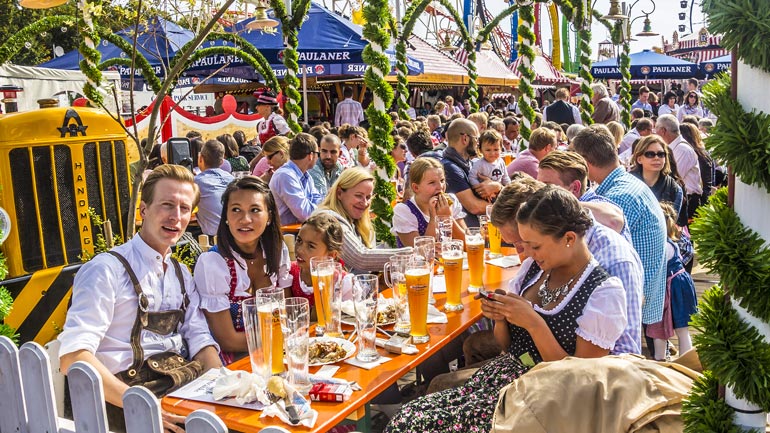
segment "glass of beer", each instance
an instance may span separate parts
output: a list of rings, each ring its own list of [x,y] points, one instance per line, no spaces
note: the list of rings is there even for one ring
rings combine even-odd
[[[484,254],[484,235],[480,228],[476,227],[468,228],[466,235],[465,243],[468,259],[470,283],[468,289],[469,293],[477,293],[483,286]]]
[[[430,338],[428,333],[427,326],[428,302],[431,271],[431,264],[421,256],[415,255],[407,264],[405,276],[408,300],[408,305],[411,323],[410,335],[413,337],[413,341],[419,344],[428,342]]]
[[[330,311],[330,294],[334,287],[334,259],[330,257],[314,257],[310,259],[310,265],[311,277],[313,286],[314,300],[318,322],[316,328],[316,336],[324,336],[326,327],[327,316]]]
[[[282,288],[272,286],[256,290],[255,296],[258,300],[259,307],[258,312],[260,324],[272,332],[271,338],[272,342],[270,348],[271,356],[272,374],[281,374],[284,370],[283,356],[284,354],[284,343],[282,327],[282,321],[285,321],[286,313],[285,309],[284,292]]]
[[[431,266],[431,273],[429,289],[429,297],[428,299],[430,304],[435,304],[435,299],[432,291],[433,275],[436,264],[435,257],[436,259],[436,242],[434,236],[419,236],[414,238],[414,248],[415,254],[423,257],[428,261]]]
[[[375,343],[376,339],[377,317],[378,291],[378,276],[373,274],[362,274],[355,275],[353,283],[353,296],[357,327],[358,339],[358,351],[355,359],[365,362],[370,362],[380,358]]]
[[[244,323],[244,329],[247,340],[247,345],[253,374],[254,373],[266,380],[272,375],[271,355],[272,331],[272,324],[264,333],[258,311],[259,306],[257,298],[250,298],[242,301],[242,311]]]
[[[405,277],[406,265],[410,258],[409,256],[393,255],[388,263],[385,263],[383,272],[385,283],[392,288],[393,297],[396,301],[396,322],[393,329],[397,332],[408,333],[411,327],[410,322]]]
[[[502,242],[501,233],[497,227],[492,223],[491,217],[492,209],[493,205],[487,205],[486,210],[487,218],[488,220],[487,225],[487,229],[489,240],[489,258],[496,258],[502,256],[501,245]]]
[[[506,166],[510,164],[513,160],[513,153],[509,152],[504,152],[503,155],[504,162]]]
[[[446,291],[446,302],[444,308],[446,312],[463,310],[461,298],[463,250],[464,246],[462,240],[449,240],[441,243],[441,257],[444,268]]]

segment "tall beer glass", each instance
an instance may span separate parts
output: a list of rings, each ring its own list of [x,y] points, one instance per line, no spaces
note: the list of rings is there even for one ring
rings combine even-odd
[[[334,287],[334,268],[332,266],[334,262],[333,258],[329,257],[315,257],[310,259],[310,268],[313,287],[314,299],[318,322],[316,328],[316,336],[322,336],[325,334],[326,322],[326,318],[330,311],[330,298],[329,294]]]
[[[413,341],[419,344],[428,342],[430,338],[427,329],[427,321],[429,288],[431,271],[431,267],[430,263],[420,256],[415,256],[408,262],[405,276],[411,324],[410,334],[413,338]]]
[[[419,236],[414,239],[414,248],[415,254],[424,257],[429,262],[431,269],[431,274],[429,288],[429,295],[428,300],[430,304],[435,304],[435,299],[433,296],[433,276],[436,264],[435,260],[436,258],[436,242],[434,236]]]
[[[466,236],[465,243],[468,258],[470,282],[468,290],[471,293],[475,293],[483,287],[484,249],[484,236],[479,227],[468,228]]]
[[[254,295],[258,300],[259,307],[258,312],[260,324],[264,332],[271,332],[272,343],[270,347],[271,357],[272,374],[281,374],[284,370],[284,343],[282,327],[282,321],[285,321],[286,312],[285,309],[284,292],[282,288],[272,286],[257,290]]]
[[[463,240],[450,240],[442,242],[441,247],[441,257],[444,268],[447,300],[444,309],[446,311],[458,311],[464,308],[461,301],[462,270],[463,254]]]
[[[242,308],[245,332],[247,339],[247,345],[253,373],[263,377],[266,381],[271,375],[271,351],[272,329],[268,332],[263,332],[258,315],[258,302],[256,298],[250,298],[242,301]]]
[[[502,239],[501,237],[501,233],[497,227],[492,223],[491,216],[492,209],[493,205],[487,205],[486,209],[486,213],[488,218],[487,226],[487,230],[489,238],[489,246],[490,250],[489,257],[493,258],[502,257],[501,246]]]
[[[408,301],[405,278],[406,266],[411,257],[399,255],[394,255],[390,257],[390,261],[384,265],[383,273],[385,282],[392,290],[396,308],[396,322],[393,329],[397,332],[408,333],[411,329],[408,306]]]

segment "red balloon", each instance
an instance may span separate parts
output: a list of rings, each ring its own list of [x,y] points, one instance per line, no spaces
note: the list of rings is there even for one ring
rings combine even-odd
[[[232,95],[228,94],[222,97],[222,108],[225,113],[232,113],[236,111],[237,107],[237,101]]]

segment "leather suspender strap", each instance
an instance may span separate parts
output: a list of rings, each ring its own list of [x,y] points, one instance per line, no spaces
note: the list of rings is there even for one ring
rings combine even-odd
[[[172,257],[171,260],[175,269],[175,273],[177,277],[180,284],[180,287],[183,298],[183,302],[181,308],[183,314],[181,318],[181,322],[184,323],[184,316],[188,307],[190,302],[186,290],[182,271],[181,266],[177,260]]]

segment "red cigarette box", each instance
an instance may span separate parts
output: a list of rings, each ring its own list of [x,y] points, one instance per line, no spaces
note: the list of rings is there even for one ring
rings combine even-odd
[[[342,402],[348,400],[352,394],[352,390],[350,386],[346,384],[333,384],[317,383],[310,390],[309,394],[312,401],[331,402]]]

